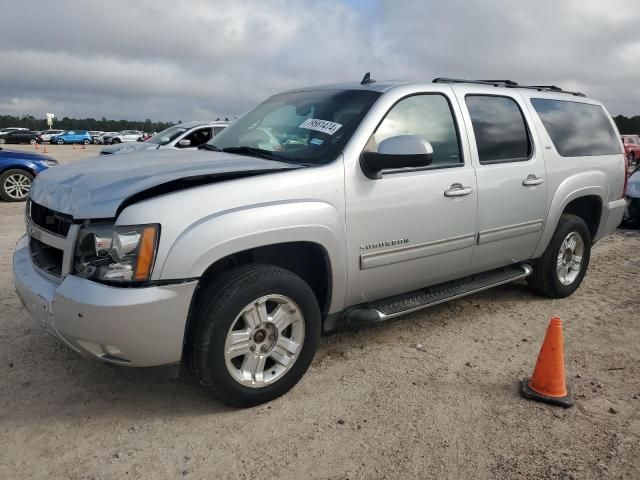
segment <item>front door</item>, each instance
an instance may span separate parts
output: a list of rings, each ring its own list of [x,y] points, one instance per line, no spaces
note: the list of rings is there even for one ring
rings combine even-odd
[[[528,111],[521,96],[515,91],[510,95],[489,95],[478,93],[473,86],[461,86],[456,91],[459,102],[463,106],[465,121],[470,135],[472,156],[477,175],[478,193],[478,237],[470,267],[470,274],[523,261],[531,258],[541,237],[545,216],[546,194],[546,175],[543,152],[535,145],[539,145]]]
[[[346,304],[357,304],[465,276],[475,243],[477,194],[475,174],[468,155],[468,144],[460,137],[458,126],[463,120],[450,87],[433,85],[423,92],[400,98],[381,115],[380,122],[365,147],[365,151],[376,151],[381,140],[398,135],[417,135],[433,145],[433,163],[428,167],[384,170],[380,179],[369,179],[363,174],[357,161],[346,159],[346,205],[349,266],[349,286]]]

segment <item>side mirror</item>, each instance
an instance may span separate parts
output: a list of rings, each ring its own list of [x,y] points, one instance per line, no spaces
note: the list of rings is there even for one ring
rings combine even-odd
[[[381,171],[386,169],[411,168],[426,166],[432,164],[433,154],[433,147],[429,142],[417,136],[409,135],[401,135],[387,138],[380,143],[377,152],[363,152],[360,159],[361,168],[366,176],[371,179],[378,179],[382,178]]]
[[[178,146],[181,147],[190,147],[191,145],[191,140],[187,139],[183,139],[178,142]]]

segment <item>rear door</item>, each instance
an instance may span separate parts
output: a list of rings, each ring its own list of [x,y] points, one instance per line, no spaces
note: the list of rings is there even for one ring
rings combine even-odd
[[[541,237],[545,218],[546,192],[546,175],[543,155],[527,109],[521,97],[516,90],[497,94],[487,94],[485,89],[472,86],[459,85],[455,89],[470,137],[472,159],[476,171],[478,188],[478,218],[477,243],[471,260],[469,274],[524,261],[531,258]]]

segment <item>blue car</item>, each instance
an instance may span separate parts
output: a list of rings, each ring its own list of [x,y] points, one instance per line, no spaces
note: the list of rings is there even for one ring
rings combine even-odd
[[[91,134],[86,130],[69,130],[54,136],[50,138],[50,143],[54,143],[59,145],[68,144],[82,144],[87,145],[91,144],[93,140]]]
[[[0,198],[6,201],[13,202],[26,201],[33,178],[42,171],[53,166],[58,165],[58,162],[46,156],[35,153],[11,150],[0,148]]]

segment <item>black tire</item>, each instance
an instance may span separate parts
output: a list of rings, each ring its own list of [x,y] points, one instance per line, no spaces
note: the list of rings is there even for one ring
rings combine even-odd
[[[272,400],[284,394],[296,385],[308,368],[316,352],[321,330],[321,316],[317,300],[311,288],[298,276],[287,270],[269,265],[246,265],[234,269],[224,274],[217,280],[206,286],[199,292],[194,311],[195,327],[187,345],[191,366],[200,383],[229,405],[242,408],[258,405]],[[248,304],[261,297],[272,294],[283,295],[294,301],[301,311],[305,328],[304,340],[298,357],[288,371],[280,378],[272,383],[260,388],[253,388],[243,385],[234,379],[227,368],[224,356],[224,351],[227,334],[239,314]]]
[[[0,144],[6,144],[6,139],[0,137]]]
[[[59,145],[64,145],[65,143],[64,139],[59,139],[55,142]]]
[[[542,256],[533,262],[533,273],[528,278],[528,285],[534,291],[542,295],[552,298],[564,298],[575,292],[582,282],[589,264],[592,241],[588,227],[583,219],[575,215],[563,214],[550,242]],[[570,284],[566,285],[561,282],[558,273],[558,257],[563,241],[572,232],[576,233],[581,237],[584,247],[580,269],[578,275]]]
[[[37,144],[37,140],[35,139],[30,139],[29,142],[29,144],[33,145]]]
[[[115,139],[112,139],[111,143],[113,144],[117,144],[121,143],[121,140],[117,138],[113,138]]]
[[[25,177],[29,183],[29,189],[34,177],[31,173],[24,170],[18,169],[11,169],[4,172],[0,176],[0,196],[4,201],[11,202],[20,202],[26,200],[27,196],[16,198],[16,194],[12,194],[6,190],[6,182],[8,178],[17,175]]]
[[[82,141],[83,145],[88,145],[92,142],[90,140],[86,139]]]

